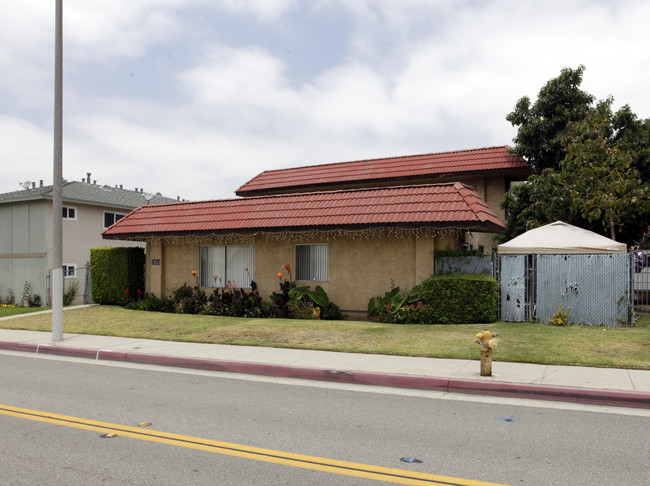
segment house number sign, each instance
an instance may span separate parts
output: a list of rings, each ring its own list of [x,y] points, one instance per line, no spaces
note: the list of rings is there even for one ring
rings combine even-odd
[[[161,260],[159,259],[152,259],[152,265],[159,265],[161,264]]]

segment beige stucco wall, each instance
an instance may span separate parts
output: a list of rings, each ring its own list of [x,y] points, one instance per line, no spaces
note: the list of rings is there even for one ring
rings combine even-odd
[[[297,285],[322,286],[332,302],[336,303],[344,312],[365,313],[369,299],[377,295],[382,295],[394,286],[399,286],[406,291],[434,273],[434,249],[460,248],[460,241],[457,237],[437,238],[421,236],[390,237],[385,235],[381,237],[360,238],[356,239],[339,237],[330,240],[318,239],[301,240],[300,244],[328,243],[329,257],[328,282],[297,281]],[[194,285],[193,270],[199,271],[199,246],[210,244],[210,241],[164,244],[152,239],[147,245],[147,291],[159,296],[168,295],[183,284]],[[288,240],[268,240],[263,236],[256,236],[249,242],[255,246],[255,268],[253,277],[258,285],[260,295],[266,300],[273,291],[279,291],[277,273],[283,273],[283,279],[287,277],[285,265],[295,266],[295,242]],[[152,265],[153,259],[160,259],[160,265]]]
[[[90,249],[98,247],[123,247],[138,246],[143,247],[144,243],[121,240],[111,240],[103,239],[101,235],[104,229],[104,212],[108,211],[113,213],[126,214],[129,210],[118,210],[88,205],[63,203],[67,207],[75,207],[77,211],[77,220],[63,220],[63,263],[75,263],[79,266],[84,265],[90,259]],[[51,210],[52,204],[47,207]]]

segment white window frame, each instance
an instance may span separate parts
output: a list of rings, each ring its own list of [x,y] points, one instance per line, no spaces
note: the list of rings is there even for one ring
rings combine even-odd
[[[327,282],[329,278],[329,245],[326,243],[318,244],[296,244],[294,253],[295,257],[294,261],[295,277],[297,281]],[[310,248],[307,251],[306,247]]]
[[[103,214],[103,219],[102,223],[104,228],[105,229],[111,226],[120,219],[124,217],[127,213],[120,213],[112,211],[104,211]],[[109,224],[111,225],[106,226],[106,215],[111,214],[113,218],[113,223]]]
[[[72,221],[76,221],[77,219],[78,210],[77,207],[71,206],[63,206],[63,208],[62,213],[66,213],[61,215],[63,220]],[[74,213],[74,216],[70,216],[69,213],[71,209]]]
[[[77,266],[76,264],[66,263],[68,264],[63,264],[63,273],[65,278],[68,279],[77,278]]]
[[[254,278],[255,245],[212,245],[212,246],[199,246],[199,286],[207,288],[221,288],[230,287],[251,288],[250,283]],[[218,274],[218,278],[213,277]]]

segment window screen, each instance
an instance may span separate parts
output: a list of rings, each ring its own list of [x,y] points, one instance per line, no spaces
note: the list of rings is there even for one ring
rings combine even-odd
[[[296,275],[296,280],[321,281],[328,281],[328,244],[314,244],[312,245],[296,245],[295,249],[296,263],[295,261]]]
[[[199,253],[200,265],[199,271],[200,283],[201,287],[222,287],[235,285],[240,287],[249,288],[254,277],[254,246],[218,246],[200,247]]]

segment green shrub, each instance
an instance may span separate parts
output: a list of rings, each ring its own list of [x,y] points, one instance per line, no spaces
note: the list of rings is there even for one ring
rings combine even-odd
[[[565,310],[562,303],[560,303],[557,311],[552,317],[548,319],[548,324],[559,326],[564,326],[564,327],[568,325],[568,315],[571,309],[570,307]]]
[[[15,295],[13,289],[9,288],[7,292],[7,297],[5,298],[4,303],[8,305],[15,305]]]
[[[311,309],[312,315],[323,320],[343,320],[343,315],[337,305],[330,301],[326,291],[319,285],[312,291],[309,286],[299,287],[292,288],[289,293],[289,307],[292,309],[293,317],[297,318],[296,313],[293,309],[297,304],[302,303],[302,306]],[[313,318],[311,317],[299,317],[302,318]]]
[[[256,283],[252,281],[250,291],[236,287],[220,289],[215,289],[202,310],[203,314],[239,317],[266,317],[270,315],[270,305],[263,303],[262,299],[256,289]]]
[[[63,305],[68,306],[72,304],[77,294],[79,284],[77,279],[70,281],[67,288],[63,294]]]
[[[389,302],[374,318],[378,322],[401,324],[426,324],[431,323],[431,307],[421,301],[417,301],[417,302],[400,306],[396,311]]]
[[[266,302],[260,297],[255,281],[251,281],[251,290],[243,289],[229,283],[225,288],[216,288],[211,295],[207,296],[204,290],[197,285],[191,286],[184,284],[171,293],[170,297],[158,298],[152,295],[142,294],[138,287],[135,292],[125,291],[119,304],[131,309],[139,310],[239,317],[251,317],[318,318],[330,320],[344,319],[338,306],[331,302],[323,288],[318,286],[312,291],[309,286],[297,288],[295,282],[292,278],[290,266],[286,264],[285,268],[289,275],[289,279],[283,279],[282,274],[278,274],[280,289],[280,293],[274,292]],[[191,272],[195,277],[197,272]]]
[[[128,302],[125,306],[127,309],[155,312],[176,313],[176,308],[175,303],[170,297],[158,297],[152,294],[144,293],[141,298],[137,298]]]
[[[23,288],[23,292],[21,300],[20,305],[24,307],[41,307],[41,298],[39,294],[32,294],[31,285],[30,283],[26,281]],[[13,295],[13,291],[9,288],[9,296],[7,300],[7,304],[14,304],[15,297]]]
[[[117,305],[125,305],[137,295],[142,293],[144,286],[144,277],[145,255],[143,248],[133,247],[126,248],[122,247],[111,248],[107,247],[90,249],[91,297],[93,301],[100,304]]]
[[[320,306],[320,320],[340,320],[344,319],[344,315],[340,310],[339,306],[333,303],[334,302],[330,302],[325,306]]]
[[[401,292],[400,287],[396,287],[382,296],[372,297],[368,304],[368,316],[372,319],[379,322],[405,324],[427,323],[430,319],[428,307],[422,305],[422,295],[420,286],[416,286],[407,295]]]
[[[313,301],[306,299],[301,299],[289,304],[289,308],[291,317],[297,319],[319,319],[318,309],[314,307]]]
[[[438,275],[427,278],[420,286],[423,302],[428,305],[431,310],[431,322],[444,324],[453,323],[489,323],[497,320],[498,298],[498,282],[492,277],[481,275],[458,274],[460,275]]]

